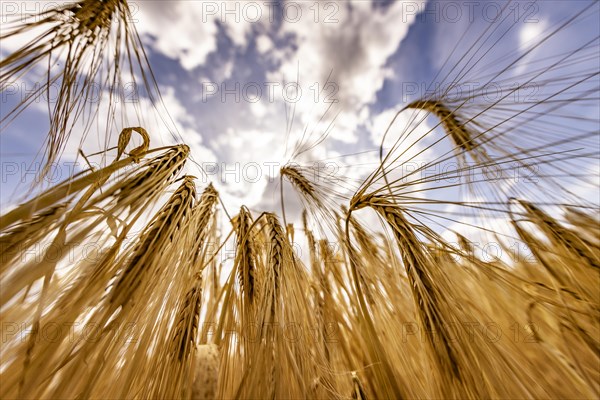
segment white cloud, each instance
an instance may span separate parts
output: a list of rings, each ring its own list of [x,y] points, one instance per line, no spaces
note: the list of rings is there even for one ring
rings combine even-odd
[[[138,20],[136,26],[140,34],[150,34],[156,38],[152,46],[158,51],[169,57],[179,60],[184,68],[191,69],[204,64],[209,53],[217,49],[217,32],[216,17],[204,12],[203,2],[195,1],[169,1],[167,6],[159,2],[147,1],[149,2],[139,2],[139,12],[134,16]]]
[[[211,144],[220,155],[218,163],[214,166],[210,178],[222,195],[227,205],[233,205],[234,209],[244,205],[253,207],[260,203],[264,198],[267,187],[278,174],[279,169],[284,163],[282,157],[285,137],[275,132],[262,131],[251,129],[239,129],[229,128],[228,130],[214,139]]]
[[[184,68],[191,69],[204,64],[209,53],[216,50],[218,29],[216,23],[220,15],[206,12],[208,6],[216,3],[212,1],[193,1],[175,0],[169,2],[167,7],[163,3],[151,1],[136,2],[129,7],[132,13],[131,22],[141,35],[151,35],[156,39],[152,43],[153,49],[169,57],[179,60]],[[34,18],[25,18],[26,15],[49,11],[53,7],[74,2],[72,1],[42,2],[30,0],[25,0],[11,4],[5,4],[0,11],[4,29],[26,22],[34,22]],[[9,40],[3,41],[1,50],[3,54],[8,54],[17,50],[38,37],[38,35],[49,29],[50,25],[46,24],[13,37]],[[239,45],[245,45],[245,36],[249,31],[250,25],[242,20],[241,24],[226,24],[226,28],[233,41]]]
[[[267,108],[263,103],[262,101],[258,101],[250,104],[250,108],[252,112],[252,114],[258,118],[263,118],[267,113]]]
[[[191,70],[205,63],[209,54],[217,49],[218,22],[222,25],[227,35],[235,45],[246,49],[253,26],[264,30],[270,22],[268,2],[231,2],[173,0],[168,2],[168,6],[160,2],[139,2],[139,11],[135,17],[139,20],[136,26],[141,34],[149,34],[155,37],[154,48],[165,55],[178,60],[184,68]],[[268,38],[260,38],[260,45],[264,50],[268,45]]]
[[[234,22],[225,23],[225,27],[227,34],[236,46],[239,46],[245,48],[248,42],[248,36],[251,30],[251,25],[248,21],[241,17],[237,23],[233,18],[232,21]],[[230,21],[230,19],[225,19],[225,21]]]
[[[270,51],[273,47],[273,43],[271,39],[266,35],[264,34],[260,34],[262,35],[257,36],[256,41],[257,50],[262,54],[264,54]]]
[[[329,95],[338,100],[336,107],[341,113],[336,123],[337,129],[331,134],[334,138],[347,142],[354,142],[357,126],[364,123],[367,115],[360,112],[363,107],[376,101],[376,92],[381,89],[386,78],[393,74],[385,68],[386,60],[397,50],[414,18],[403,13],[403,2],[397,1],[385,9],[371,9],[371,2],[335,2],[337,10],[332,17],[338,22],[325,23],[326,16],[331,15],[331,10],[322,9],[319,17],[315,19],[313,3],[298,3],[302,8],[303,18],[294,23],[284,23],[280,35],[294,34],[297,38],[298,50],[292,56],[285,59],[279,72],[273,76],[283,75],[289,80],[294,80],[299,67],[300,82],[307,96],[303,96],[297,107],[297,112],[314,120],[321,117],[321,113],[314,111],[314,88],[316,84],[322,92],[318,98],[323,110],[328,106],[323,100]],[[332,85],[324,87],[330,72]]]

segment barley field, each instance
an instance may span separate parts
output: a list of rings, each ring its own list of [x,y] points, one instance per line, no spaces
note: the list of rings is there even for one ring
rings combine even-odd
[[[336,106],[319,104],[312,113],[315,125],[294,117],[303,105],[286,105],[281,132],[287,151],[265,193],[265,209],[233,201],[227,187],[206,169],[197,145],[174,121],[160,83],[169,73],[152,65],[153,50],[131,19],[139,5],[123,0],[80,0],[30,8],[29,17],[3,21],[0,38],[11,50],[1,52],[0,83],[5,96],[13,83],[36,78],[40,84],[17,102],[3,102],[1,133],[8,136],[31,107],[47,116],[41,141],[31,139],[39,165],[35,182],[19,186],[17,197],[4,197],[0,222],[0,322],[1,326],[0,397],[4,399],[414,399],[596,399],[600,397],[600,60],[599,6],[598,2],[527,2],[561,8],[561,16],[545,24],[518,47],[504,46],[530,15],[481,21],[447,33],[455,45],[435,62],[437,73],[426,93],[400,101],[377,130],[377,146],[347,150],[330,136],[352,118],[344,114],[345,98]],[[89,102],[91,92],[117,84],[124,78],[137,82],[145,102],[129,103],[111,90],[105,103]],[[54,181],[45,179],[73,147],[84,167]],[[332,174],[322,172],[320,162],[335,160],[340,168]],[[311,72],[304,63],[298,63],[296,82]],[[52,87],[56,101],[35,101]],[[368,7],[353,0],[335,7]],[[479,82],[468,91],[455,90],[467,82]],[[83,149],[91,140],[97,142],[99,152]],[[522,2],[495,3],[502,11]],[[515,97],[534,87],[535,97]],[[377,7],[397,7],[400,2],[381,2]],[[502,89],[502,95],[491,98],[489,88]],[[165,36],[178,26],[164,26]],[[306,12],[314,4],[299,2]]]

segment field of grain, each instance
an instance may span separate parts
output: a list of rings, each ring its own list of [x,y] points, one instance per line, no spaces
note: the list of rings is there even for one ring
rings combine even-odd
[[[157,108],[146,112],[161,112],[161,97],[140,38],[127,18],[129,8],[126,0],[84,1],[47,9],[35,22],[2,27],[2,42],[31,31],[40,32],[34,41],[0,61],[1,84],[25,76],[35,65],[48,63],[53,53],[66,51],[65,62],[48,70],[45,82],[60,84],[60,98],[50,111],[50,129],[42,150],[46,167],[59,158],[70,135],[93,135],[105,141],[104,164],[83,170],[50,187],[34,187],[28,199],[3,211],[0,221],[0,322],[2,326],[0,398],[281,399],[302,398],[369,399],[598,398],[600,394],[600,205],[572,190],[580,179],[591,181],[598,199],[598,159],[598,117],[593,113],[580,116],[575,111],[598,106],[599,71],[576,66],[600,54],[598,37],[572,45],[572,51],[545,58],[537,54],[533,71],[519,77],[521,86],[534,79],[543,83],[537,102],[515,102],[512,96],[484,102],[485,86],[470,97],[458,98],[441,89],[401,107],[382,137],[378,163],[364,176],[322,177],[300,154],[320,144],[322,132],[298,140],[294,155],[279,171],[280,210],[228,209],[215,185],[203,185],[185,169],[193,157],[187,144],[157,147],[144,126],[122,124],[110,108],[102,118],[114,118],[110,133],[76,125],[96,109],[85,101],[87,87],[73,84],[94,78],[109,84],[123,74],[138,76]],[[465,57],[444,71],[449,81],[464,78],[492,47],[486,32],[459,47]],[[590,4],[551,27],[531,45],[531,51],[581,19],[599,17],[597,4]],[[480,70],[512,89],[522,56],[515,55],[506,66]],[[441,152],[428,165],[408,173],[402,165],[436,147]],[[537,185],[510,186],[516,170],[536,179]],[[2,130],[11,129],[7,122],[32,103],[26,99],[4,117]],[[421,169],[453,161],[453,169],[423,175]],[[292,219],[285,208],[292,201],[302,205],[301,219]],[[512,28],[495,21],[489,31]]]

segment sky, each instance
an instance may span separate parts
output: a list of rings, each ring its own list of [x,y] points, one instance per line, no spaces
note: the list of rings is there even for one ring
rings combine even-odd
[[[474,38],[460,39],[465,31],[471,36],[484,31],[495,17],[516,22],[510,32],[483,45],[493,49],[473,71],[466,77],[475,79],[500,67],[501,63],[484,64],[506,56],[515,59],[521,51],[566,17],[589,5],[590,1],[516,1],[507,8],[505,2],[489,1],[287,1],[279,2],[174,0],[170,1],[129,1],[131,25],[138,31],[170,118],[164,124],[142,90],[125,77],[118,88],[127,100],[123,106],[142,109],[153,147],[168,145],[179,139],[191,146],[193,159],[188,172],[198,177],[200,191],[209,181],[215,184],[228,208],[236,211],[243,203],[253,210],[279,210],[279,168],[291,160],[308,166],[318,161],[332,174],[360,179],[376,168],[381,137],[399,109],[426,94],[427,85],[441,76],[435,73],[450,70],[446,58],[457,61]],[[0,139],[2,163],[2,189],[0,196],[3,210],[23,200],[36,171],[35,159],[47,132],[48,105],[39,98],[10,124],[3,122]],[[84,141],[74,133],[48,185],[58,182],[84,166],[79,150],[91,155],[104,147],[103,135],[88,135]],[[589,18],[565,31],[532,57],[545,57],[550,50],[559,54],[590,38],[598,37],[597,8],[592,6]],[[3,117],[43,76],[44,64],[3,89]],[[15,2],[2,1],[2,19],[7,20],[22,12],[43,11],[48,3],[31,1]],[[33,36],[2,39],[0,50],[3,59]],[[291,210],[300,211],[299,200],[290,194]],[[523,76],[532,65],[525,63],[513,73]],[[585,196],[597,197],[593,184]],[[589,67],[598,69],[597,60],[588,60]],[[410,124],[405,115],[396,124]],[[101,120],[92,129],[104,130]],[[427,118],[424,129],[434,123]],[[293,154],[306,149],[298,158]],[[597,88],[597,76],[592,82]]]

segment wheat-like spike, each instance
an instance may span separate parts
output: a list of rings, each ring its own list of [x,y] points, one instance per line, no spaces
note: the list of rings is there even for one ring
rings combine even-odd
[[[19,221],[27,220],[34,214],[44,209],[66,201],[70,197],[86,188],[99,182],[105,182],[108,177],[113,173],[133,162],[133,158],[128,158],[119,161],[99,170],[87,173],[75,179],[66,181],[48,190],[37,197],[23,204],[0,217],[0,229],[4,230]]]
[[[451,110],[446,104],[439,100],[418,100],[409,104],[405,109],[420,109],[431,113],[438,117],[444,130],[454,143],[454,153],[464,167],[467,165],[464,153],[468,153],[479,167],[488,167],[495,164],[482,144],[486,142],[484,137],[468,129],[465,123],[460,121],[456,111]],[[485,168],[482,171],[484,175],[494,179],[494,175]],[[467,172],[466,179],[471,182],[471,176]]]
[[[133,256],[124,269],[111,292],[108,300],[112,308],[124,306],[131,300],[138,287],[142,284],[145,275],[149,273],[147,269],[147,263],[153,251],[159,251],[169,242],[173,240],[173,236],[180,228],[183,221],[190,213],[196,194],[196,188],[192,177],[186,177],[184,181],[158,213],[145,231],[134,251]]]
[[[182,169],[188,157],[190,150],[187,145],[178,145],[168,149],[165,153],[151,159],[140,168],[131,176],[121,182],[118,182],[115,187],[117,191],[116,195],[117,199],[117,203],[123,206],[129,206],[133,209],[137,209],[140,204],[144,203],[145,198],[160,192],[164,187],[164,184],[170,184]],[[137,159],[138,155],[134,155],[132,159]],[[163,185],[157,185],[161,181]]]
[[[287,165],[282,167],[280,171],[281,175],[289,180],[292,185],[299,191],[302,197],[306,199],[313,204],[318,207],[322,207],[322,203],[313,184],[303,175],[299,168],[293,165]]]
[[[194,365],[198,347],[201,299],[206,296],[203,293],[203,272],[215,250],[212,246],[217,238],[211,228],[215,221],[215,205],[217,194],[213,186],[209,184],[191,210],[174,240],[171,248],[176,251],[177,269],[170,273],[166,279],[173,281],[170,297],[166,299],[177,312],[173,314],[172,325],[167,321],[162,329],[170,329],[168,338],[164,339],[157,338],[164,347],[160,347],[160,352],[154,355],[153,360],[167,359],[156,375],[156,381],[143,389],[142,397],[159,398],[188,398],[193,388],[193,380],[198,368]]]
[[[358,199],[353,199],[351,209],[358,209],[368,206],[375,210],[387,221],[393,232],[399,247],[416,305],[417,314],[426,334],[427,342],[433,353],[434,359],[442,376],[448,374],[452,379],[441,387],[445,390],[447,385],[454,381],[459,382],[460,386],[467,389],[469,382],[464,379],[467,366],[463,365],[462,361],[452,345],[452,333],[448,331],[449,326],[445,322],[440,309],[436,302],[443,298],[443,294],[438,292],[438,286],[434,283],[428,270],[432,261],[422,244],[418,239],[410,224],[402,214],[398,207],[382,197],[368,195]]]
[[[418,100],[409,104],[406,108],[419,109],[431,112],[439,118],[446,132],[452,139],[457,147],[459,147],[468,152],[472,152],[477,147],[477,143],[473,141],[472,135],[466,128],[464,124],[460,123],[455,113],[440,101],[430,100]]]
[[[173,340],[176,349],[177,359],[182,363],[185,357],[196,344],[196,338],[199,324],[202,289],[201,285],[202,281],[198,276],[198,283],[191,288],[185,296],[184,302],[182,303],[178,312],[177,323],[175,329],[175,337]]]
[[[117,8],[123,6],[124,1],[120,0],[103,0],[99,1],[89,0],[84,0],[75,6],[75,13],[74,17],[78,24],[78,28],[75,30],[81,30],[81,32],[89,35],[91,40],[97,35],[97,31],[108,29],[112,23],[113,15]]]
[[[347,259],[351,273],[351,277],[354,283],[355,293],[358,304],[358,312],[359,322],[365,331],[364,338],[366,349],[365,353],[379,366],[373,371],[373,378],[381,390],[386,397],[402,398],[406,398],[406,384],[403,379],[395,374],[390,361],[378,334],[370,311],[366,303],[363,289],[359,272],[362,259],[358,256],[354,247],[350,239],[350,221],[352,217],[351,212],[361,206],[356,194],[352,199],[350,206],[346,215],[346,221],[345,236],[343,242],[348,255]]]
[[[181,231],[190,215],[196,196],[196,189],[193,177],[186,176],[181,184],[145,229],[132,251],[132,254],[110,290],[103,307],[98,310],[97,316],[93,317],[97,324],[95,328],[99,337],[104,339],[108,346],[114,338],[114,332],[110,329],[112,325],[122,323],[135,308],[143,306],[144,302],[152,298],[152,284],[151,280],[161,276],[167,268],[160,263],[160,257],[152,256],[167,250],[177,239],[176,234]],[[135,375],[130,371],[120,389],[120,396],[126,396],[134,382]],[[85,394],[91,392],[96,384],[100,375],[96,374],[89,379],[84,389]],[[90,343],[84,342],[81,348],[77,349],[76,356],[85,358],[90,349]],[[134,362],[144,357],[144,352],[137,352]],[[147,336],[143,339],[147,341],[151,338]],[[71,369],[77,364],[71,363]],[[101,364],[101,359],[96,361]],[[69,390],[61,388],[58,390]],[[61,392],[57,390],[56,395]]]
[[[206,239],[210,236],[210,227],[211,223],[216,216],[215,209],[218,199],[218,193],[212,184],[209,184],[205,189],[200,197],[200,199],[194,209],[194,220],[196,235],[191,248],[196,249],[193,253],[193,265],[199,265],[203,255],[203,246],[215,243],[207,243]]]
[[[267,213],[265,217],[266,221],[266,232],[269,244],[267,264],[273,275],[273,295],[274,301],[273,306],[274,308],[279,300],[281,275],[285,264],[292,262],[292,256],[290,252],[290,247],[287,241],[287,237],[284,232],[283,228],[274,214]],[[275,312],[273,308],[273,313]]]
[[[191,178],[186,177],[185,181],[175,192],[168,201],[156,215],[142,234],[139,241],[135,246],[131,257],[119,275],[106,300],[107,302],[105,309],[101,310],[101,321],[98,325],[99,329],[104,328],[104,324],[113,314],[116,310],[121,308],[120,315],[128,309],[140,288],[155,272],[153,267],[157,267],[151,257],[154,253],[163,249],[172,241],[173,233],[178,229],[185,217],[189,214],[195,195],[195,186]]]
[[[76,205],[71,209],[69,211],[65,221],[59,230],[57,238],[54,239],[53,243],[60,245],[60,243],[63,243],[64,239],[59,239],[61,236],[64,237],[66,231],[70,224],[72,224],[77,221],[84,219],[84,211],[86,208],[90,209],[92,204],[97,204],[97,198],[91,198],[90,191],[93,190],[95,191],[99,186],[98,184],[92,184],[88,189],[88,191],[81,197],[79,199]],[[96,219],[93,223],[89,224],[84,224],[79,230],[75,229],[71,229],[70,237],[69,242],[64,242],[63,246],[68,245],[74,241],[81,241],[83,237],[89,236],[90,229],[92,229],[105,218],[101,217]],[[29,345],[26,354],[28,354],[25,360],[25,366],[23,376],[21,380],[21,391],[23,390],[25,382],[26,373],[31,361],[30,357],[33,353],[34,347]],[[114,194],[117,193],[113,184],[113,187],[108,189],[106,193],[98,197],[110,197],[110,193]],[[39,351],[44,351],[48,355],[53,354],[45,351],[50,348],[46,346]],[[30,389],[34,390],[38,387],[33,385],[33,382],[30,383]],[[47,297],[50,295],[46,292],[45,288],[43,293],[42,291],[42,296]],[[35,363],[39,364],[43,358],[36,358]],[[102,182],[106,182],[106,175],[103,175],[101,181]],[[45,303],[42,297],[39,303],[40,305]],[[94,212],[89,215],[94,215],[99,214],[98,212]],[[114,256],[109,256],[108,260],[109,259],[113,259],[114,262]],[[123,229],[123,234],[126,234],[127,229]],[[152,196],[147,199],[152,200],[153,196]],[[46,264],[42,263],[44,265],[40,264],[42,268]],[[34,321],[34,323],[40,325],[40,323]],[[99,215],[106,215],[106,213],[102,213]],[[35,335],[32,335],[31,338],[35,338]],[[22,275],[26,280],[26,275]],[[80,283],[84,283],[86,281],[80,281]],[[14,286],[18,288],[18,285],[11,285]],[[27,270],[25,269],[25,274],[27,274]],[[90,201],[90,205],[86,204]],[[100,265],[104,265],[104,263],[100,263]],[[91,293],[95,293],[92,290]],[[51,269],[49,272],[52,273]],[[107,255],[111,254],[109,252]],[[30,340],[31,344],[33,342]],[[77,309],[75,308],[73,311]],[[193,183],[192,186],[193,189]]]
[[[72,197],[85,189],[106,181],[110,176],[135,162],[133,157],[126,158],[116,161],[101,169],[92,171],[86,171],[62,182],[0,217],[0,230],[4,230],[21,221],[26,220],[36,213],[47,208],[66,202]],[[189,147],[185,145],[178,145],[170,148],[162,155],[150,161],[150,165],[155,164],[158,168],[155,173],[145,172],[132,182],[126,183],[118,182],[113,188],[123,191],[123,197],[127,197],[134,190],[140,197],[140,191],[147,189],[150,193],[155,194],[157,189],[164,187],[155,185],[161,181],[172,182],[170,179],[176,175],[182,168],[189,154]],[[96,202],[111,195],[115,192],[111,191],[98,197]]]
[[[278,218],[273,213],[267,213],[264,218],[265,222],[265,232],[267,243],[267,255],[266,265],[269,279],[264,282],[267,286],[265,292],[267,308],[264,310],[267,315],[264,321],[269,323],[278,322],[279,311],[282,306],[281,289],[282,274],[285,267],[290,265],[292,261],[292,256],[289,252],[290,248],[287,242],[287,237],[282,226],[279,222]],[[278,352],[278,342],[276,337],[268,338],[269,332],[265,332],[267,340],[271,341],[270,345],[264,350],[270,358],[268,376],[269,381],[268,386],[267,397],[271,399],[276,398],[278,392],[281,384],[276,365],[279,356],[285,356]]]
[[[597,217],[587,214],[575,208],[567,207],[565,217],[567,221],[578,229],[578,233],[582,239],[586,241],[589,245],[595,249],[596,253],[600,252],[600,222]]]
[[[393,229],[398,243],[400,244],[407,274],[411,280],[417,303],[423,323],[427,332],[438,332],[441,337],[441,348],[438,347],[434,338],[430,337],[430,343],[439,354],[440,370],[451,371],[456,378],[461,379],[461,373],[458,359],[450,343],[450,334],[446,333],[446,328],[440,318],[439,312],[431,302],[436,298],[435,287],[428,273],[426,263],[428,258],[416,236],[407,221],[393,205],[384,203],[379,203],[377,199],[372,199],[375,203],[371,206],[381,213]]]
[[[540,228],[548,237],[552,239],[554,245],[558,247],[563,247],[568,252],[582,261],[586,264],[595,269],[600,270],[600,255],[592,250],[583,240],[568,229],[564,227],[557,221],[534,204],[523,200],[518,201],[525,209],[527,214],[533,222],[537,224]]]
[[[17,257],[32,245],[37,242],[55,228],[66,211],[67,206],[65,203],[50,207],[37,213],[31,218],[11,227],[4,232],[0,237],[0,251],[2,255],[0,258],[0,275],[15,262]]]
[[[524,214],[528,221],[532,222],[550,242],[550,247],[520,226],[513,215],[512,224],[520,237],[528,246],[539,262],[556,281],[562,287],[571,287],[576,291],[576,295],[585,298],[591,304],[596,303],[596,284],[600,279],[598,272],[599,266],[598,257],[594,254],[593,247],[584,240],[535,205],[521,200],[519,204],[526,210]],[[557,265],[556,259],[563,262]],[[576,259],[580,262],[572,262]]]
[[[599,354],[600,348],[600,340],[585,328],[586,322],[584,318],[573,316],[573,310],[590,315],[596,320],[600,315],[600,307],[597,296],[596,289],[600,281],[600,277],[594,266],[594,259],[588,259],[589,255],[583,251],[577,251],[577,246],[586,246],[583,241],[553,218],[531,203],[520,200],[519,204],[525,208],[525,214],[528,219],[535,224],[550,241],[551,248],[519,225],[513,216],[512,224],[521,238],[528,246],[532,253],[549,274],[559,307],[558,318],[566,320],[566,322],[589,348],[594,354]],[[574,263],[574,258],[582,261]]]
[[[24,387],[29,365],[31,361],[31,355],[36,344],[43,308],[46,306],[45,301],[48,295],[48,287],[51,279],[55,271],[58,260],[49,258],[46,253],[40,266],[39,270],[44,271],[44,282],[33,324],[33,332],[29,339],[25,358],[23,372],[19,392],[22,393]],[[106,174],[97,181],[92,183],[80,197],[72,209],[66,214],[65,218],[51,244],[64,249],[66,242],[66,232],[69,225],[76,221],[92,196],[108,179],[110,175]]]
[[[102,286],[103,282],[107,282],[111,275],[110,270],[115,272],[115,253],[122,243],[129,228],[125,226],[115,244],[103,256],[100,260],[91,263],[87,260],[83,260],[79,268],[75,268],[75,271],[81,270],[82,276],[73,282],[78,284],[70,288],[65,286],[64,293],[58,293],[59,297],[56,306],[61,312],[53,318],[48,317],[52,323],[58,323],[57,320],[66,323],[72,323],[77,319],[76,315],[84,310],[82,306],[96,295],[100,295],[106,286]],[[90,230],[104,220],[100,217],[91,223],[83,223],[81,228],[71,230],[70,235],[71,239],[64,245],[71,246],[75,243],[79,243],[86,238],[91,239]],[[44,361],[59,349],[43,341],[36,348],[42,346],[34,361],[36,365],[45,365]],[[28,278],[28,266],[24,266],[22,275],[24,279],[22,284],[32,283],[39,275],[32,278]],[[27,385],[32,389],[37,388],[36,384],[30,380]],[[11,287],[18,289],[22,285],[13,281]],[[87,266],[96,265],[96,269],[88,272]],[[29,355],[33,350],[33,346],[26,351]],[[12,386],[4,379],[7,389]],[[83,215],[71,219],[82,220]],[[116,193],[113,188],[106,191]],[[98,240],[97,244],[101,246],[103,242]],[[29,366],[29,356],[25,363]],[[152,201],[152,196],[147,200]],[[70,210],[72,214],[76,210]]]
[[[255,275],[256,265],[254,244],[252,234],[252,218],[250,213],[246,207],[242,207],[238,215],[235,220],[235,226],[237,238],[237,246],[235,266],[237,272],[241,290],[248,305],[253,305],[255,294]]]
[[[264,246],[258,246],[256,237],[259,233],[255,228],[257,224],[253,221],[252,216],[247,207],[242,206],[239,213],[230,221],[236,236],[235,255],[233,262],[233,269],[227,283],[224,288],[225,292],[222,311],[219,320],[219,326],[225,325],[220,331],[235,331],[239,333],[241,340],[232,340],[235,338],[227,337],[220,341],[222,351],[232,354],[232,363],[235,367],[225,367],[222,371],[219,392],[220,397],[229,397],[241,391],[248,393],[242,387],[242,383],[254,370],[253,365],[260,363],[258,356],[263,350],[262,341],[256,340],[255,335],[261,331],[259,323],[262,319],[267,308],[260,307],[262,300],[258,286],[262,282],[259,275],[261,259],[264,255]],[[235,297],[235,301],[230,300]]]

